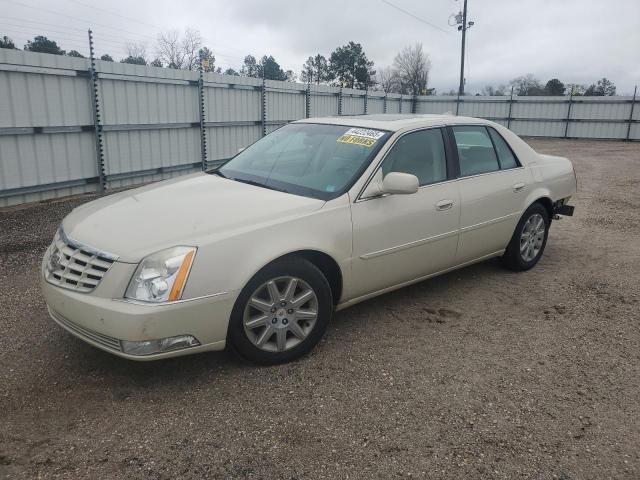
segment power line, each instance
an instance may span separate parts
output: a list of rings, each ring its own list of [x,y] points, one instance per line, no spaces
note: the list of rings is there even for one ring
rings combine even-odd
[[[154,38],[149,36],[127,30],[98,23],[92,21],[88,21],[87,19],[64,14],[51,10],[26,4],[15,0],[0,0],[6,2],[21,6],[26,8],[30,8],[38,11],[45,12],[67,18],[73,20],[82,22],[86,24],[96,25],[105,28],[118,31],[134,35],[138,35],[146,37],[155,40]]]
[[[451,33],[433,24],[402,8],[386,0],[381,0],[382,2],[403,13],[411,17],[444,33],[450,35]]]
[[[52,26],[56,27],[61,26],[58,24],[54,24],[43,22],[36,21],[32,20],[27,20],[22,18],[5,16],[3,15],[2,19],[19,21],[27,23],[31,23],[43,25],[48,26]],[[65,27],[65,29],[75,30],[80,32],[84,32],[84,36],[86,36],[86,29],[82,28],[74,27]]]
[[[85,3],[78,0],[67,0],[69,1],[85,7],[106,13],[112,15],[137,23],[151,27],[159,30],[163,30],[163,28],[155,25],[120,14],[112,11],[91,5]]]
[[[63,39],[67,41],[71,40],[76,41],[86,46],[84,41],[87,35],[68,31],[63,31],[47,27],[46,28],[38,27],[37,34],[46,36],[51,39]],[[36,36],[34,28],[27,25],[23,25],[0,21],[0,25],[5,25],[11,28],[2,27],[8,32],[11,31],[11,33],[25,36],[30,35]],[[99,42],[125,47],[130,43],[135,43],[137,41],[125,39],[117,40],[111,39],[115,37],[103,37],[102,35],[98,35]]]

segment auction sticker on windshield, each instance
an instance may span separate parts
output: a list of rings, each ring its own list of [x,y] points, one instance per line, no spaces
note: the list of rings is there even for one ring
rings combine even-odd
[[[371,129],[357,128],[351,128],[338,138],[336,142],[358,145],[368,147],[372,147],[384,134],[385,132]]]

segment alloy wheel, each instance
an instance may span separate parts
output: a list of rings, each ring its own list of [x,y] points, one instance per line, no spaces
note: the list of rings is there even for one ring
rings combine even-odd
[[[520,238],[520,254],[522,259],[526,262],[531,262],[541,251],[545,236],[546,228],[546,224],[543,216],[539,213],[535,213],[524,223]]]
[[[313,329],[318,315],[318,299],[316,294],[309,284],[302,279],[290,276],[284,276],[271,279],[259,286],[249,298],[244,310],[243,325],[246,336],[253,345],[265,351],[274,352],[282,352],[294,348],[306,339]]]

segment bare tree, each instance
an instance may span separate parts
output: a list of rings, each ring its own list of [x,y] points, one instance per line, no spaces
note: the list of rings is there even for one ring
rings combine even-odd
[[[195,70],[198,66],[198,52],[203,45],[200,33],[194,29],[186,29],[182,38],[177,30],[168,31],[161,33],[158,37],[156,48],[157,58],[169,68]]]
[[[428,55],[424,53],[422,43],[417,43],[413,46],[408,46],[402,49],[396,56],[394,60],[394,68],[397,72],[398,78],[400,82],[400,93],[406,93],[416,95],[425,94],[430,72],[431,64]]]
[[[184,69],[193,70],[198,67],[198,52],[203,45],[203,41],[199,31],[188,27],[185,31],[183,38],[181,42],[181,46],[184,56]]]
[[[377,71],[376,78],[376,82],[380,89],[386,93],[396,93],[398,89],[399,83],[398,75],[396,71],[391,67],[387,66]]]
[[[175,30],[163,32],[158,36],[156,48],[157,59],[169,68],[182,69],[184,64],[184,56],[180,47],[179,32]]]
[[[507,91],[507,87],[504,85],[499,85],[495,87],[490,85],[484,86],[481,92],[481,95],[490,96],[503,96],[505,95]]]
[[[141,43],[129,42],[125,44],[125,49],[128,58],[143,60],[146,64],[147,60],[147,56],[146,43]]]

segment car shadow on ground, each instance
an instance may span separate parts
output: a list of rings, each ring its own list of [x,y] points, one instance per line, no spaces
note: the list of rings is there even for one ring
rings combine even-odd
[[[447,297],[473,287],[478,281],[511,273],[503,268],[496,258],[420,282],[368,300],[336,313],[323,340],[310,354],[290,364],[267,367],[253,364],[238,357],[233,351],[209,352],[148,362],[137,362],[118,357],[93,347],[61,330],[56,335],[56,348],[64,358],[64,367],[77,375],[99,376],[105,380],[111,379],[121,386],[126,385],[130,388],[154,388],[160,385],[178,387],[182,385],[192,386],[200,378],[209,382],[214,377],[235,374],[256,369],[278,369],[289,368],[315,362],[331,353],[332,348],[324,348],[328,340],[335,347],[346,332],[356,336],[363,320],[367,322],[367,335],[374,338],[385,333],[389,318],[380,312],[397,312],[401,315],[409,302],[433,306],[434,311],[445,310]],[[341,335],[334,335],[340,329]]]

